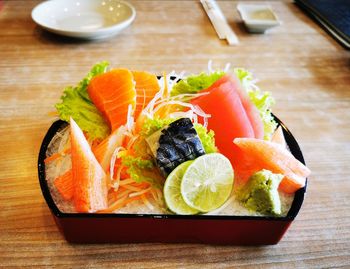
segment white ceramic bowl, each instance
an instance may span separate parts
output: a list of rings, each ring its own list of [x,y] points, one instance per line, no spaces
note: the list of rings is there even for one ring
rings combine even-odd
[[[273,11],[268,5],[260,4],[245,4],[239,3],[237,7],[243,21],[249,32],[256,33],[263,33],[267,30],[273,27],[277,26],[281,24],[276,15]]]
[[[130,25],[135,18],[136,14],[134,7],[126,1],[113,0],[52,0],[41,3],[32,10],[32,17],[35,22],[42,27],[47,30],[54,33],[71,37],[87,39],[98,39],[110,37],[115,35]]]

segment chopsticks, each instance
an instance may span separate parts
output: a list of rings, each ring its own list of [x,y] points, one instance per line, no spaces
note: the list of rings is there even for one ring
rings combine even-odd
[[[240,42],[239,41],[236,35],[227,22],[226,19],[221,10],[215,1],[216,0],[200,0],[200,1],[210,20],[220,40],[221,39],[226,39],[229,45],[236,45]]]

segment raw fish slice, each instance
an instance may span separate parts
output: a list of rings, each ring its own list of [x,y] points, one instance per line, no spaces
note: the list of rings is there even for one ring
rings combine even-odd
[[[78,212],[95,212],[98,210],[104,209],[108,207],[107,198],[107,193],[106,176],[101,166],[96,159],[82,131],[72,118],[70,120],[71,151],[72,165],[72,176],[74,184],[74,203],[75,207]]]
[[[311,171],[291,154],[288,150],[273,142],[271,142],[253,138],[237,138],[233,141],[240,149],[240,159],[237,155],[237,161],[239,161],[235,168],[235,172],[239,175],[240,180],[247,181],[249,177],[260,170],[265,169],[277,174],[283,174],[284,176],[279,186],[280,190],[286,193],[293,193],[304,186],[306,181],[306,177],[310,175]]]
[[[271,139],[271,143],[272,142],[276,143],[284,147],[285,149],[287,146],[284,136],[283,131],[281,126],[279,126],[274,132],[272,135]]]
[[[160,90],[160,88],[157,77],[153,74],[147,72],[141,71],[132,71],[132,73],[134,80],[136,84],[136,106],[134,114],[135,119],[137,119],[141,112],[146,106],[154,97],[156,93]]]
[[[136,107],[136,91],[132,73],[126,69],[114,69],[104,74],[95,76],[91,81],[88,87],[88,92],[91,99],[95,105],[108,121],[113,131],[126,123],[129,105],[131,104],[133,109]]]
[[[122,146],[125,136],[126,128],[123,126],[121,126],[99,144],[95,147],[92,149],[95,156],[97,160],[100,164],[103,169],[106,173],[109,171],[110,163],[113,153],[117,147]]]
[[[243,106],[248,117],[252,127],[254,131],[255,138],[262,139],[264,138],[264,129],[263,122],[261,118],[258,110],[255,106],[250,100],[248,95],[244,89],[242,87],[239,81],[236,77],[231,76],[227,76],[233,84],[239,95]]]
[[[237,91],[238,94],[247,116],[249,120],[254,131],[254,137],[259,139],[263,139],[264,135],[264,128],[263,123],[258,110],[255,106],[250,100],[248,95],[244,89],[242,87],[240,82],[236,77],[228,75],[225,75],[220,79],[221,83],[228,82],[226,81],[230,81],[232,82],[233,90]]]
[[[238,93],[235,88],[235,86],[227,76],[224,76],[207,89],[205,91],[209,92],[209,94],[200,96],[190,101],[192,104],[197,105],[206,113],[212,115],[208,120],[208,129],[214,130],[216,144],[220,152],[226,156],[231,162],[235,169],[234,157],[238,147],[232,143],[233,139],[237,137],[255,137],[253,128],[243,106]]]

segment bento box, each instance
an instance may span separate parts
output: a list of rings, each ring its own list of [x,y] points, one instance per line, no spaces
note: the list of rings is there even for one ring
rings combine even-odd
[[[243,216],[187,215],[147,214],[78,213],[65,213],[60,211],[54,202],[47,183],[45,172],[45,159],[48,146],[57,131],[67,125],[65,121],[58,120],[52,124],[43,140],[40,150],[38,161],[38,170],[40,187],[47,204],[60,231],[68,242],[77,243],[132,243],[136,242],[195,243],[225,244],[238,245],[262,245],[275,244],[279,242],[297,215],[302,205],[306,189],[306,185],[295,193],[293,203],[286,217]],[[304,158],[297,142],[290,131],[278,118],[274,116],[276,122],[282,127],[284,136],[289,149],[296,159],[305,164]]]

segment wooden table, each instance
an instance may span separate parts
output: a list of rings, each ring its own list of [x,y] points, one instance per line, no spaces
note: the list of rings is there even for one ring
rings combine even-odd
[[[71,268],[123,267],[163,268],[170,267],[231,267],[236,266],[266,268],[321,268],[350,267],[350,74],[349,69],[350,55],[291,2],[269,2],[284,24],[263,35],[251,35],[246,32],[235,8],[236,2],[227,1],[219,2],[230,24],[239,37],[240,45],[233,48],[218,39],[200,4],[195,1],[131,1],[137,11],[137,18],[131,27],[112,39],[95,42],[83,42],[56,36],[43,31],[35,25],[30,16],[31,10],[39,1],[5,1],[0,4],[0,167],[0,267],[10,268],[17,267],[53,268],[66,266]],[[108,59],[112,66],[146,70],[158,73],[185,70],[190,73],[206,70],[210,58],[217,69],[228,63],[250,69],[259,79],[261,88],[271,91],[277,100],[274,111],[287,125],[299,141],[308,165],[313,172],[310,177],[306,200],[299,215],[281,242],[274,246],[245,247],[192,244],[124,244],[84,245],[68,244],[59,233],[41,193],[37,175],[37,160],[40,144],[53,119],[48,114],[59,99],[64,86],[76,84],[95,62]]]

